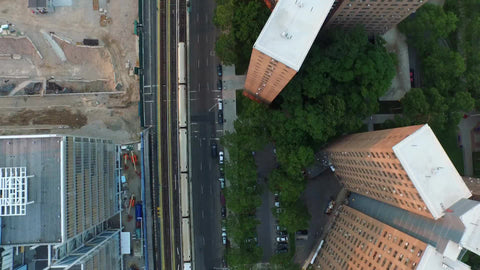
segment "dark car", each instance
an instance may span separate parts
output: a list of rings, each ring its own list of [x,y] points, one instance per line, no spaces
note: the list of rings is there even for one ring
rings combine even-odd
[[[218,80],[217,83],[217,88],[218,90],[222,90],[222,80]]]
[[[287,231],[277,231],[277,235],[280,236],[287,236],[288,235]]]
[[[277,243],[277,249],[288,249],[288,244],[286,243]]]
[[[410,69],[410,77],[411,87],[414,87],[414,70],[412,69]]]
[[[222,218],[226,218],[226,208],[227,207],[223,206],[221,208],[221,214]]]
[[[220,110],[218,112],[218,122],[219,124],[223,124],[224,121],[223,116],[223,112],[224,111]]]
[[[219,64],[217,67],[217,73],[219,77],[222,77],[223,73],[222,75],[222,65]]]
[[[286,253],[288,252],[288,248],[278,248],[280,249],[276,249],[275,253],[277,254]]]
[[[214,141],[211,145],[211,154],[212,158],[217,158],[218,152],[217,145]]]

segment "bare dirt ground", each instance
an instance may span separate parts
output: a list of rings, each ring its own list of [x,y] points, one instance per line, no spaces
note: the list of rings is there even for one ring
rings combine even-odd
[[[108,83],[91,83],[88,88],[88,92],[95,92],[96,87],[108,87],[112,92],[119,83],[121,92],[107,95],[98,94],[80,95],[42,95],[0,98],[0,134],[58,133],[109,138],[117,142],[130,142],[139,139],[140,123],[138,115],[138,104],[139,98],[137,78],[129,75],[126,63],[134,67],[138,59],[137,38],[134,34],[134,22],[138,13],[138,1],[125,0],[107,1],[100,1],[100,8],[107,11],[107,16],[111,18],[111,23],[104,27],[100,27],[100,13],[93,10],[92,0],[73,1],[72,7],[56,7],[55,12],[44,15],[35,15],[28,10],[25,1],[0,0],[0,23],[12,23],[18,34],[29,37],[44,59],[41,59],[27,39],[0,38],[0,54],[20,54],[21,60],[0,61],[0,77],[2,85],[14,83],[19,84],[23,81],[55,76],[56,80],[66,82],[71,87],[75,87],[74,80],[92,81],[96,79],[108,80]],[[61,40],[53,36],[53,40],[62,48],[67,60],[62,61],[43,33],[54,32]],[[86,48],[75,46],[86,38],[98,39],[102,48]],[[23,76],[15,80],[14,74]],[[5,82],[6,77],[11,81]]]

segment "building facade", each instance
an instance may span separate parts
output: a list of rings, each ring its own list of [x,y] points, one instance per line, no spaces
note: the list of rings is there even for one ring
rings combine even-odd
[[[398,228],[390,226],[356,209],[344,205],[339,209],[334,222],[328,233],[320,250],[313,263],[315,269],[329,270],[340,269],[368,269],[385,270],[389,269],[406,270],[412,269],[423,270],[438,270],[442,269],[459,270],[468,270],[472,268],[457,259],[461,249],[454,243],[450,241],[451,245],[439,251],[438,248],[407,233]],[[411,227],[416,225],[410,224]]]
[[[456,202],[463,198],[468,198],[472,195],[428,125],[418,125],[406,127],[348,135],[327,148],[328,155],[337,175],[348,190],[426,217],[437,219],[443,216],[444,211]]]
[[[352,28],[358,25],[363,25],[368,33],[375,34],[383,34],[399,23],[428,1],[426,0],[381,0],[335,0],[330,13],[327,19],[326,27],[330,28],[335,27]]]
[[[329,12],[334,0],[317,1],[315,0],[296,0],[294,1],[279,1],[275,6],[273,11],[257,39],[254,45],[246,78],[244,95],[254,100],[267,103],[271,103],[299,70],[322,25]]]
[[[344,205],[340,210],[333,225],[330,230],[324,244],[318,257],[318,264],[317,268],[322,269],[409,269],[414,269],[418,265],[423,254],[427,247],[427,244],[396,229],[370,217],[354,209]]]

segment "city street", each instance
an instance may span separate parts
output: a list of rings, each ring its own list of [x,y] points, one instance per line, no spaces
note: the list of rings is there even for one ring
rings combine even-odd
[[[221,238],[220,188],[218,178],[219,174],[218,159],[211,158],[211,143],[215,141],[220,148],[219,139],[222,134],[222,126],[216,125],[217,107],[217,99],[221,97],[221,91],[217,89],[218,76],[216,68],[219,63],[215,56],[214,49],[216,37],[216,31],[212,21],[215,0],[208,0],[201,3],[195,2],[191,3],[191,8],[189,28],[189,75],[190,130],[191,138],[191,172],[193,208],[191,212],[192,217],[193,239],[194,248],[193,262],[195,269],[203,270],[222,267],[222,259],[224,251]]]

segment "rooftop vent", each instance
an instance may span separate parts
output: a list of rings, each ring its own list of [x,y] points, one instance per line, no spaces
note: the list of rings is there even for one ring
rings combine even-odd
[[[286,39],[290,39],[294,36],[290,34],[289,33],[285,31],[281,33],[281,36]]]

